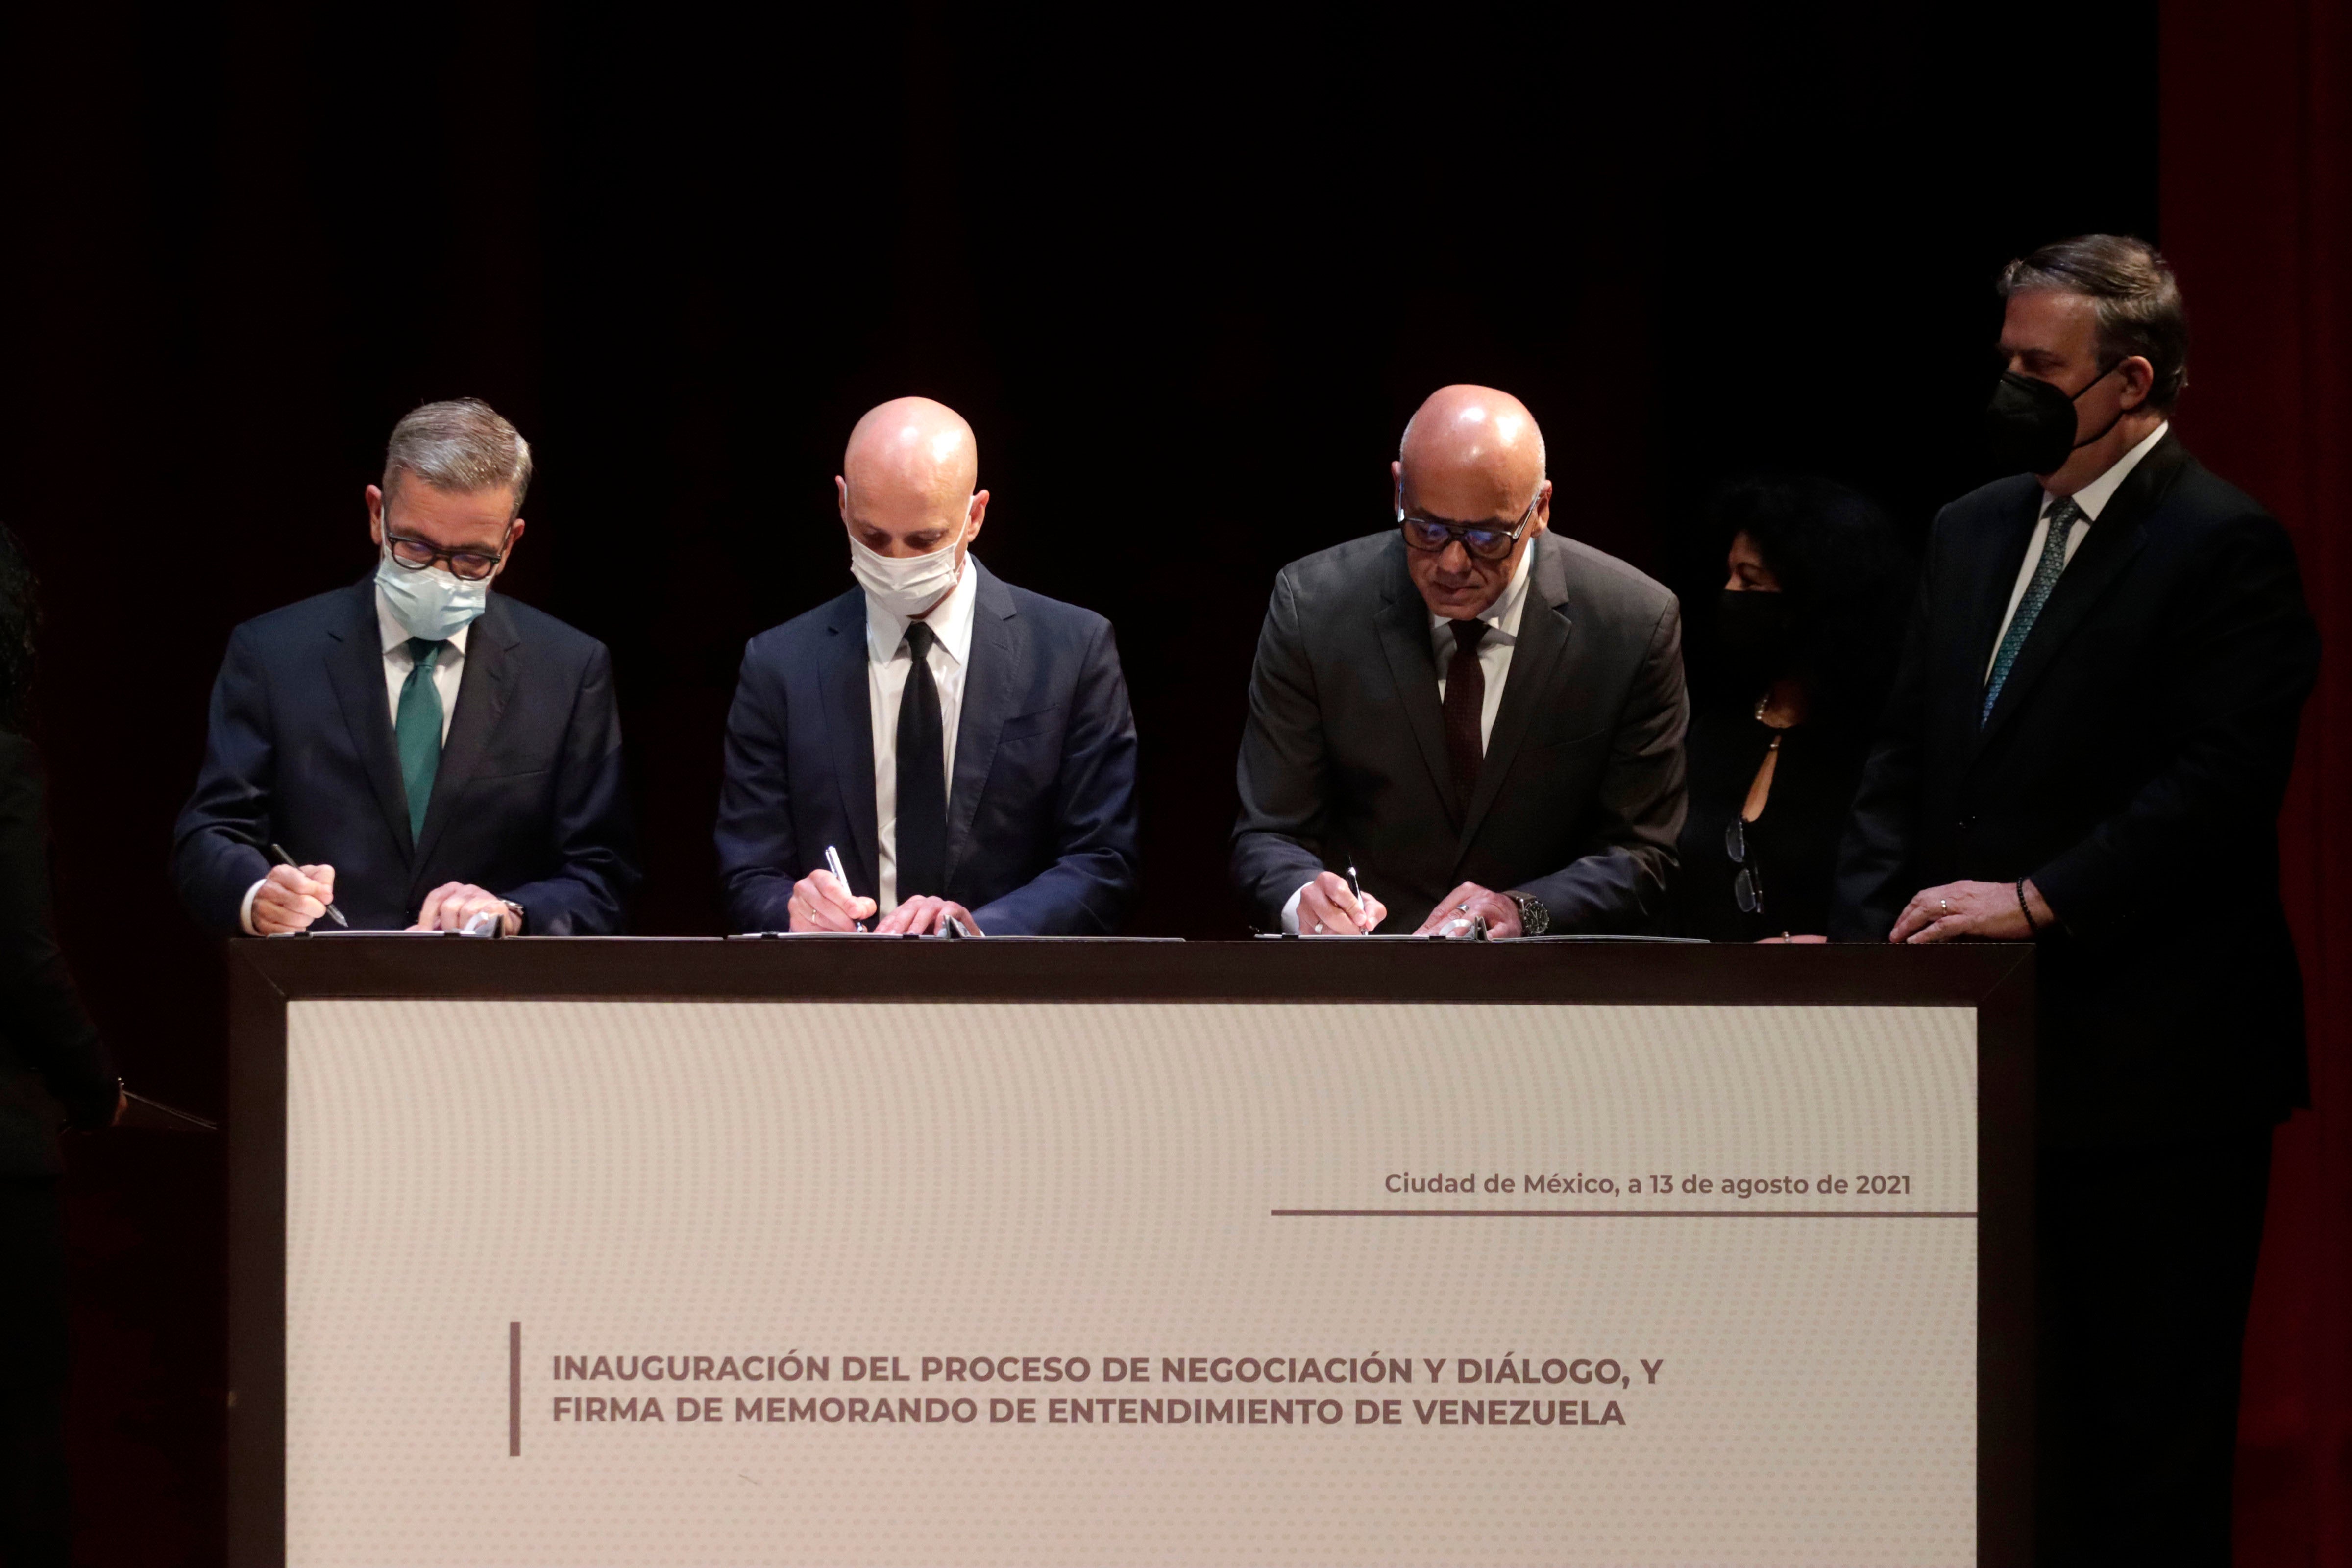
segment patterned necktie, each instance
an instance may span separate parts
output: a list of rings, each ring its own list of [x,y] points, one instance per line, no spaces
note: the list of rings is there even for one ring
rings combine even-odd
[[[1483,621],[1473,619],[1450,622],[1457,647],[1449,665],[1443,708],[1444,733],[1457,803],[1465,807],[1475,787],[1483,759],[1482,717],[1484,702],[1484,679],[1476,651],[1488,628]]]
[[[413,842],[420,839],[436,773],[443,735],[443,705],[433,674],[439,656],[447,645],[445,641],[411,638],[407,645],[414,664],[404,682],[396,707],[395,739],[402,777],[407,799]]]
[[[917,895],[945,896],[944,875],[946,825],[942,709],[927,654],[938,640],[931,627],[919,621],[909,624],[906,638],[913,658],[898,710],[896,742],[897,792],[895,845],[896,897],[902,902]]]
[[[2044,546],[2033,574],[1998,647],[1985,688],[1980,712],[1980,725],[1989,719],[2021,650],[2066,564],[2066,545],[2074,521],[2085,515],[2072,497],[2058,500],[2049,511]]]

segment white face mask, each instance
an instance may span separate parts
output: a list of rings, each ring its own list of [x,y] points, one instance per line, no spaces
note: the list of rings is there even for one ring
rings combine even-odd
[[[414,571],[393,561],[387,546],[383,552],[375,581],[390,606],[394,617],[412,637],[432,641],[445,641],[485,612],[490,579],[464,581],[436,566]]]
[[[956,535],[935,551],[918,556],[903,558],[883,556],[850,534],[853,574],[873,601],[889,614],[909,620],[934,606],[956,585],[960,574],[959,547],[965,530],[961,526]]]

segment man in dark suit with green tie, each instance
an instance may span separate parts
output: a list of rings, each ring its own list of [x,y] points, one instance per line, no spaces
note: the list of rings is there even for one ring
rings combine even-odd
[[[2040,1020],[2038,1230],[2041,1562],[2228,1563],[2240,1349],[2265,1214],[2272,1125],[2307,1100],[2301,984],[2279,889],[2276,821],[2318,658],[2290,539],[2260,504],[2202,468],[2171,430],[2170,412],[2188,382],[2187,326],[2179,288],[2160,256],[2138,239],[2090,235],[2013,261],[2003,277],[2002,377],[1988,417],[2013,473],[1949,504],[1936,521],[1906,647],[1842,851],[1829,935],[1841,941],[2034,941]]]
[[[424,405],[402,419],[390,438],[381,484],[365,489],[377,567],[368,579],[267,615],[235,629],[214,690],[205,761],[175,833],[174,870],[184,904],[201,923],[226,935],[306,931],[333,906],[356,929],[500,930],[504,934],[596,935],[618,932],[635,873],[609,658],[597,640],[490,589],[526,532],[520,508],[532,472],[529,444],[488,405],[470,399]],[[272,866],[271,846],[281,846],[298,864]]]

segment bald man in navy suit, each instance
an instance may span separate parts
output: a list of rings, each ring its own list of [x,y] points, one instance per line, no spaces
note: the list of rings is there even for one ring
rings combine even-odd
[[[1003,584],[971,554],[988,510],[971,428],[952,410],[925,398],[902,398],[871,410],[853,430],[835,488],[856,586],[748,645],[728,726],[725,775],[716,837],[726,904],[739,931],[847,931],[868,921],[885,934],[1099,935],[1118,930],[1137,891],[1136,734],[1112,630],[1101,616]],[[846,881],[826,868],[828,848],[840,854]]]

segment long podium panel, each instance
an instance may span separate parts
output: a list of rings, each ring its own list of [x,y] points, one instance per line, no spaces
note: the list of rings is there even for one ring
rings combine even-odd
[[[1675,943],[781,940],[474,941],[353,936],[233,945],[231,1561],[246,1564],[1119,1563],[2010,1564],[2030,1554],[2032,954],[2018,947],[1733,949]]]

